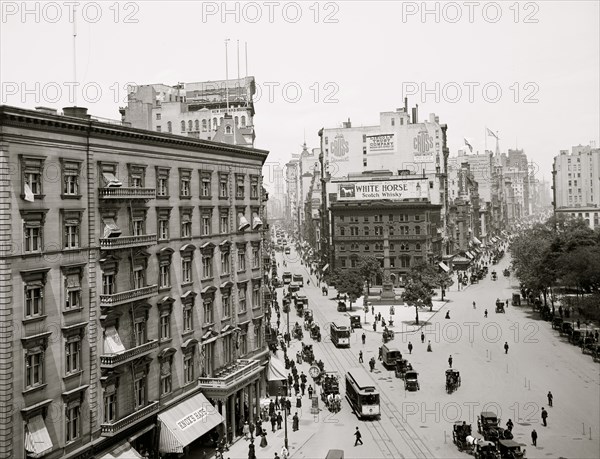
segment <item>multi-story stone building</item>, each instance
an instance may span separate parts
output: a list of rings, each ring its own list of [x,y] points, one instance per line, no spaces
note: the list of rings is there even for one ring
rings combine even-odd
[[[261,288],[263,281],[261,168],[267,156],[266,151],[143,130],[95,121],[80,108],[65,109],[63,117],[49,110],[36,111],[0,106],[0,367],[0,457],[88,458],[129,440],[161,453],[180,452],[215,427],[230,440],[241,433],[241,420],[255,417],[264,385],[264,365],[268,353],[263,340],[263,311]]]
[[[600,223],[600,149],[590,146],[573,146],[571,153],[566,150],[561,150],[559,155],[554,158],[553,169],[554,207],[556,213],[561,213],[584,219],[592,228],[598,227]]]
[[[442,260],[442,238],[439,230],[442,205],[438,203],[432,203],[429,196],[430,182],[420,176],[410,175],[398,177],[388,172],[376,174],[372,173],[352,175],[346,179],[336,179],[329,183],[330,195],[331,232],[333,249],[333,268],[349,269],[358,267],[361,256],[373,256],[379,259],[384,270],[390,273],[390,281],[395,285],[401,285],[402,279],[414,264],[421,261],[437,262]],[[384,279],[378,278],[372,281],[377,285],[383,285]]]
[[[161,84],[144,85],[132,87],[128,97],[128,106],[120,108],[122,121],[128,123],[133,127],[149,130],[183,135],[206,140],[215,140],[215,133],[227,114],[231,116],[239,130],[240,136],[237,140],[238,145],[252,146],[255,138],[253,118],[255,114],[253,100],[255,92],[255,81],[253,76],[238,79],[188,83],[182,83],[172,86]]]

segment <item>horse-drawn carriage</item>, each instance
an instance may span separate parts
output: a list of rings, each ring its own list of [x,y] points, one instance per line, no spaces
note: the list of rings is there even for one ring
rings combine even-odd
[[[302,327],[296,322],[293,329],[292,333],[292,337],[295,339],[301,340],[303,338],[303,334]]]
[[[314,318],[313,311],[310,309],[305,309],[303,313],[304,315],[303,317],[305,322],[304,325],[305,330],[309,330],[311,328]]]
[[[479,281],[479,275],[474,273],[470,275],[470,283],[473,284],[478,283]]]
[[[498,313],[505,313],[505,303],[501,301],[498,299],[496,302],[495,312]]]
[[[347,311],[347,307],[345,302],[344,301],[340,301],[338,302],[337,311],[340,312],[345,312]]]
[[[314,362],[314,358],[313,345],[311,344],[309,345],[302,343],[302,356],[303,360],[311,364]]]
[[[472,447],[472,453],[476,459],[500,459],[500,453],[497,448],[496,444],[494,442],[475,438],[472,436],[467,437],[467,441]]]
[[[321,333],[320,328],[317,324],[313,322],[311,325],[310,331],[310,335],[311,339],[313,339],[319,342],[321,341]]]
[[[504,269],[503,272],[504,277],[508,277],[510,276],[510,272],[509,269]]]
[[[321,375],[322,379],[321,398],[324,403],[331,412],[338,412],[341,408],[341,398],[339,390],[339,376],[337,372],[327,372]]]
[[[405,384],[405,390],[411,391],[415,391],[420,389],[420,386],[418,380],[418,374],[415,370],[410,370],[405,372],[404,378]]]
[[[459,451],[469,451],[472,449],[472,445],[469,445],[467,441],[467,437],[471,435],[472,431],[471,423],[467,425],[465,421],[459,421],[454,423],[453,430],[453,440],[454,444],[458,447]]]
[[[396,361],[395,368],[395,376],[399,378],[404,379],[406,372],[412,370],[412,365],[405,359],[399,359]]]
[[[573,325],[572,323],[567,321],[563,321],[560,331],[560,334],[570,336],[573,330]]]
[[[491,275],[491,279],[494,281],[498,280],[497,279],[497,275],[496,271],[492,271]]]
[[[460,372],[454,369],[449,369],[445,371],[446,379],[446,390],[449,394],[453,392],[461,385],[461,381]]]
[[[394,339],[394,331],[392,330],[390,330],[386,327],[385,326],[382,337],[384,343],[386,343]]]

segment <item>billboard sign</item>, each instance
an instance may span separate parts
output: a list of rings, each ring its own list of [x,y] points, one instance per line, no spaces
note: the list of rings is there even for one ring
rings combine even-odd
[[[377,135],[373,135],[367,136],[368,142],[368,146],[369,152],[395,152],[395,138],[394,134],[379,134]]]
[[[434,138],[428,131],[426,127],[417,132],[413,139],[413,145],[412,145],[414,161],[416,163],[433,162],[435,150],[434,149],[435,144],[434,142]]]
[[[342,183],[338,184],[338,200],[345,201],[370,200],[394,200],[415,199],[428,198],[428,180],[395,180],[393,181],[382,181],[364,182]]]

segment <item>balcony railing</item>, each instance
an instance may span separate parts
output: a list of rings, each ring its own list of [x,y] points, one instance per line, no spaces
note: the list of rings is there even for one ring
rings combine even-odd
[[[138,409],[129,415],[112,423],[105,423],[101,424],[101,435],[105,437],[110,437],[115,435],[148,417],[159,412],[159,401],[154,401],[149,403],[144,407]]]
[[[208,388],[226,388],[242,380],[247,376],[260,368],[260,362],[257,360],[250,360],[238,359],[235,363],[231,364],[220,370],[212,377],[203,377],[199,378],[199,384]]]
[[[124,187],[108,187],[106,188],[99,188],[99,196],[103,199],[152,199],[156,197],[156,188]]]
[[[114,306],[126,303],[131,301],[138,300],[150,297],[158,293],[158,284],[152,285],[113,294],[100,294],[100,305],[105,307],[108,306]]]
[[[101,368],[112,368],[140,357],[158,347],[158,340],[151,340],[141,345],[115,354],[106,354],[100,356]]]
[[[128,236],[123,236],[111,238],[100,238],[100,246],[102,250],[115,250],[136,247],[153,245],[157,243],[157,234],[144,234],[146,235]]]

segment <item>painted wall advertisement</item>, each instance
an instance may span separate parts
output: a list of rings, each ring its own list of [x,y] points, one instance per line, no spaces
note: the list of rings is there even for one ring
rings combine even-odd
[[[366,182],[346,183],[338,184],[338,200],[346,201],[369,200],[392,200],[415,199],[428,198],[428,180],[396,180],[394,181],[380,181]]]
[[[375,153],[387,153],[396,151],[395,134],[379,134],[377,135],[373,135],[367,136],[368,144],[368,151]]]
[[[418,131],[413,138],[413,145],[412,145],[414,161],[415,163],[434,162],[435,145],[434,138],[425,127]]]

